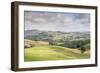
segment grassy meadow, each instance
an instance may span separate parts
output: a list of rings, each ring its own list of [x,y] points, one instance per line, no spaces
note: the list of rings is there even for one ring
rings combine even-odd
[[[79,50],[75,49],[73,50],[68,48],[57,46],[36,46],[38,47],[26,48],[25,51],[25,55],[24,60],[27,61],[36,61],[51,60],[63,60],[76,59],[80,59],[89,58],[90,57],[89,52],[85,52],[84,54],[81,54]]]

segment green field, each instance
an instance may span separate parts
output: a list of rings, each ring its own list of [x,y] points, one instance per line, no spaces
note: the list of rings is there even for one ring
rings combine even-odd
[[[55,46],[51,45],[53,46],[48,45],[46,46],[37,46],[29,48],[25,48],[24,52],[25,50],[24,55],[24,61],[27,61],[25,62],[30,61],[40,61],[55,60],[63,60],[78,59],[83,59],[90,58],[90,54],[89,51],[86,51],[86,52],[82,54],[78,49],[75,49],[67,48],[59,46]]]

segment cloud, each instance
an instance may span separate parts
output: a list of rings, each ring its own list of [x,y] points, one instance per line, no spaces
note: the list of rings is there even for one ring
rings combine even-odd
[[[68,12],[64,13],[50,12],[43,12],[25,11],[25,30],[29,30],[36,29],[40,30],[53,31],[57,31],[72,32],[89,32],[90,30],[90,14],[82,13],[66,13]]]

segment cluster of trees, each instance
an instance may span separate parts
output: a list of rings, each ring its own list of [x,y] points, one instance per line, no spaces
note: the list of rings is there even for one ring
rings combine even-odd
[[[87,50],[90,49],[90,39],[82,39],[84,40],[80,39],[82,40],[65,40],[63,43],[59,44],[58,42],[52,41],[49,42],[50,45],[56,45],[65,47],[70,48],[76,49],[76,48],[80,49],[81,53],[83,53]]]

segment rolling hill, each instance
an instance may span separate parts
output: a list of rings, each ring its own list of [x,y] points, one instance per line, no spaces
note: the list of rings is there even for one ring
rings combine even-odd
[[[90,57],[89,52],[87,52],[83,54],[82,55],[78,49],[71,50],[73,49],[69,48],[71,49],[67,48],[58,46],[35,46],[37,47],[26,48],[25,50],[25,54],[24,61],[27,61],[25,62],[30,61],[43,61],[47,60],[45,61],[50,60],[69,60],[74,59],[72,60],[77,59],[85,59]]]
[[[24,55],[24,61],[37,61],[52,60],[63,60],[78,59],[83,59],[90,58],[90,32],[69,32],[53,31],[48,31],[32,30],[25,30],[24,43],[25,41],[24,48],[25,48],[24,51],[25,51],[24,53],[25,57]]]
[[[49,41],[47,42],[52,41],[61,42],[75,40],[80,40],[89,39],[90,37],[90,33],[88,32],[68,32],[54,31],[47,31],[33,30],[25,30],[25,34],[24,32],[25,36],[24,38],[26,39],[35,40]]]

